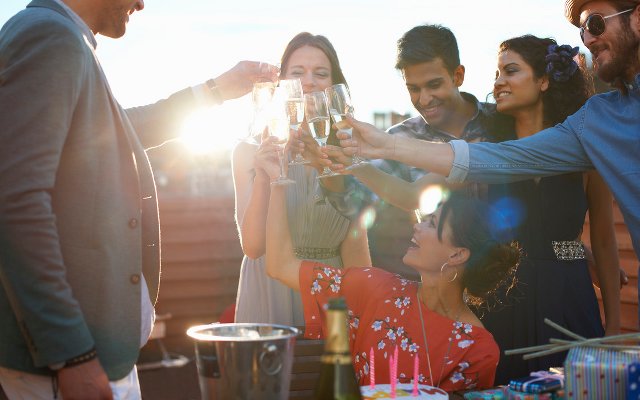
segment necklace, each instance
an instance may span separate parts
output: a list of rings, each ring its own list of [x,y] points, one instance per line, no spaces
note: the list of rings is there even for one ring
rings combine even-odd
[[[445,363],[447,362],[453,340],[453,335],[456,329],[453,329],[449,337],[447,349],[442,364],[437,384],[434,384],[433,376],[428,343],[426,335],[426,329],[425,325],[421,306],[420,291],[421,285],[418,285],[417,298],[419,315],[420,319],[423,337],[427,358],[427,366],[428,366],[431,383],[431,386],[439,387],[442,377],[444,371]],[[454,326],[458,321],[463,309],[464,303],[460,308],[457,315],[454,320]],[[439,302],[447,314],[448,318],[448,313],[442,302],[439,297]]]

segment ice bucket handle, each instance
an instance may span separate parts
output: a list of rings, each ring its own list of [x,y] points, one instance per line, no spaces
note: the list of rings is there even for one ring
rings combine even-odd
[[[282,370],[283,364],[282,360],[282,356],[276,345],[272,344],[265,344],[262,352],[259,357],[259,363],[260,367],[264,373],[270,376],[276,375]]]

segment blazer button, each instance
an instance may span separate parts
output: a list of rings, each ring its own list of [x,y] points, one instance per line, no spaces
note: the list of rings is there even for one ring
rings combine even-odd
[[[136,274],[132,274],[130,278],[130,282],[133,284],[138,284],[140,281],[140,275]]]
[[[135,229],[136,228],[138,224],[138,220],[134,218],[133,218],[129,220],[128,225],[131,229]]]

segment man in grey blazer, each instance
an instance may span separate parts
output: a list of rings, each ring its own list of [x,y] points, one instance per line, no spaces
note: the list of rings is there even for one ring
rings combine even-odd
[[[115,38],[124,35],[129,16],[145,6],[142,0],[35,0],[8,21],[0,32],[0,383],[10,398],[56,398],[57,386],[64,399],[140,398],[134,365],[141,345],[145,343],[153,323],[153,304],[158,292],[160,265],[160,238],[157,201],[152,172],[144,149],[163,143],[177,134],[183,117],[196,106],[215,104],[247,93],[255,81],[276,79],[277,69],[264,63],[244,61],[220,76],[201,85],[181,91],[152,105],[124,110],[114,98],[95,53],[95,33]]]

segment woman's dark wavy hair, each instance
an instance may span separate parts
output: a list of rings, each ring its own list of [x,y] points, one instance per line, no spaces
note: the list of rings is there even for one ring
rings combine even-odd
[[[331,65],[332,83],[337,84],[342,83],[349,87],[340,65],[336,50],[328,39],[322,35],[314,35],[308,32],[301,32],[294,37],[288,44],[285,49],[281,59],[281,71],[285,72],[287,70],[289,61],[293,52],[302,47],[307,46],[315,47],[323,52],[329,60]],[[326,144],[334,145],[338,145],[338,140],[336,137],[336,130],[332,125],[330,134]]]
[[[532,68],[535,78],[539,79],[546,75],[549,79],[549,87],[543,94],[543,109],[545,126],[552,126],[562,122],[570,115],[577,111],[593,93],[593,82],[591,78],[585,71],[583,58],[574,74],[566,81],[558,81],[547,75],[546,70],[547,63],[546,58],[549,45],[558,45],[553,38],[541,38],[531,35],[526,35],[506,40],[499,45],[499,52],[512,51],[520,55],[527,64]]]
[[[281,59],[281,71],[286,71],[292,54],[301,47],[308,46],[314,47],[322,51],[330,61],[332,74],[332,80],[333,84],[343,83],[348,85],[345,77],[342,71],[337,54],[332,44],[325,36],[319,35],[314,35],[308,32],[301,32],[294,37],[288,44],[285,49]]]
[[[492,207],[485,201],[452,192],[448,200],[443,203],[438,228],[438,238],[442,240],[444,223],[448,223],[451,229],[450,240],[454,246],[469,249],[470,256],[466,263],[462,277],[462,285],[466,292],[466,300],[468,304],[479,306],[495,294],[497,289],[505,287],[510,288],[515,284],[515,273],[520,260],[521,250],[517,243],[513,241],[510,227],[498,210]]]

